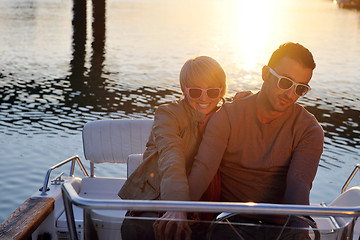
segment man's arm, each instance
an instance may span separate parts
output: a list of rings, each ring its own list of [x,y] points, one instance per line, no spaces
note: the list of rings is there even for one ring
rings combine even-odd
[[[227,113],[223,107],[220,111],[216,112],[209,121],[204,133],[203,138],[193,164],[191,172],[188,178],[190,197],[191,200],[199,200],[214,177],[219,167],[224,153],[226,149],[230,134],[230,124]]]
[[[287,183],[285,195],[285,203],[292,204],[309,205],[309,197],[312,184],[316,174],[321,155],[323,150],[324,134],[322,128],[317,123],[309,129],[296,147],[295,151],[293,154],[289,168],[287,178]]]

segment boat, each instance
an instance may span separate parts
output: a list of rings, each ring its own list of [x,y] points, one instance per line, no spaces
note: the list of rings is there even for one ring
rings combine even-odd
[[[95,176],[95,165],[106,162],[113,163],[127,163],[127,177],[131,174],[142,161],[142,155],[151,130],[153,119],[118,119],[114,120],[98,120],[84,124],[82,135],[85,160],[89,161],[90,175],[78,156],[71,157],[49,168],[45,175],[42,187],[31,196],[0,225],[0,239],[51,239],[55,240],[72,239],[122,239],[120,230],[124,219],[130,217],[125,215],[128,210],[137,211],[176,211],[221,213],[215,220],[209,223],[208,239],[212,239],[212,230],[219,224],[226,224],[230,226],[243,223],[231,223],[228,217],[238,214],[273,215],[294,216],[309,225],[302,229],[307,231],[312,239],[359,239],[360,227],[358,220],[360,213],[360,187],[351,182],[359,169],[360,165],[355,166],[344,185],[339,196],[327,205],[323,203],[313,203],[309,206],[299,205],[256,203],[203,202],[197,201],[164,201],[124,200],[119,198],[117,193],[127,178],[99,177]],[[260,224],[246,225],[279,229],[279,240],[282,233],[288,226],[264,226]],[[67,167],[71,167],[68,175],[62,172],[54,178],[53,173]],[[79,172],[80,176],[74,176],[75,168]],[[53,180],[49,181],[52,175]]]
[[[340,8],[353,9],[360,9],[360,0],[336,0],[337,3]]]

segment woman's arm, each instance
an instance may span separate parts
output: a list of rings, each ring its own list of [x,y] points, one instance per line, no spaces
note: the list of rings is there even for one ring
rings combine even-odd
[[[179,123],[185,119],[180,119],[179,112],[175,111],[182,107],[178,105],[171,105],[170,107],[166,105],[159,107],[155,114],[153,129],[153,141],[155,144],[159,155],[158,166],[162,180],[161,179],[160,191],[162,200],[189,200],[187,176],[186,175],[186,163],[184,145],[183,140],[181,135],[183,130]],[[188,116],[184,115],[180,117],[186,118]]]

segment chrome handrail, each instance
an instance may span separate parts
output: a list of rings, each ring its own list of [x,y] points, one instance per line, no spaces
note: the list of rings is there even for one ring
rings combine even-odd
[[[55,165],[48,169],[48,170],[45,177],[42,189],[39,189],[42,191],[41,195],[44,196],[48,194],[46,192],[48,184],[51,172],[61,166],[71,161],[70,173],[69,176],[73,176],[75,167],[75,161],[77,162],[83,173],[86,177],[89,176],[80,159],[77,155],[76,155],[61,162]]]
[[[360,164],[357,164],[352,172],[345,183],[342,188],[341,193],[343,193],[347,190],[346,189],[352,180],[355,175],[358,171],[360,167]]]
[[[72,208],[72,204],[85,209],[125,210],[148,211],[174,211],[197,212],[230,212],[248,214],[261,214],[284,215],[301,215],[324,216],[360,216],[360,205],[355,207],[327,207],[308,205],[273,204],[265,203],[251,203],[229,202],[176,201],[150,200],[121,200],[91,199],[80,197],[70,183],[65,182],[62,186],[62,192],[67,222],[71,239],[77,239],[76,228]]]
[[[175,201],[153,200],[128,200],[92,199],[80,197],[70,183],[65,182],[62,186],[63,193],[64,193],[71,203],[79,207],[89,209],[117,210],[158,211],[175,211],[198,212],[230,212],[250,214],[295,215],[306,215],[329,216],[356,216],[360,215],[360,205],[355,207],[326,207],[311,205],[274,204],[266,203],[254,203],[250,202],[246,203],[238,202],[216,202],[194,201]]]

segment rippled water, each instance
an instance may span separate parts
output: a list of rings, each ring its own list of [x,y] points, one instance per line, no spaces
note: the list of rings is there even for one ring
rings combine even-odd
[[[73,7],[71,0],[0,0],[0,117],[0,222],[4,219],[42,185],[47,168],[75,154],[83,158],[81,139],[81,129],[86,122],[98,119],[121,118],[151,118],[157,105],[179,98],[181,94],[178,85],[178,73],[183,63],[189,58],[198,55],[210,55],[221,62],[229,78],[228,100],[237,91],[245,89],[259,90],[261,85],[261,67],[266,64],[273,50],[286,41],[300,42],[313,52],[317,65],[311,84],[313,90],[299,102],[315,115],[325,130],[325,148],[311,194],[311,202],[330,202],[338,193],[354,166],[359,162],[360,132],[360,88],[358,83],[360,79],[360,11],[340,9],[329,0],[274,0],[270,1],[214,0],[184,0],[107,0],[105,13],[102,17],[101,6],[97,6],[96,16],[92,26],[91,6],[89,1],[86,27],[81,20],[82,6]],[[106,165],[97,167],[97,175],[125,176],[124,166],[120,165],[115,168]]]

